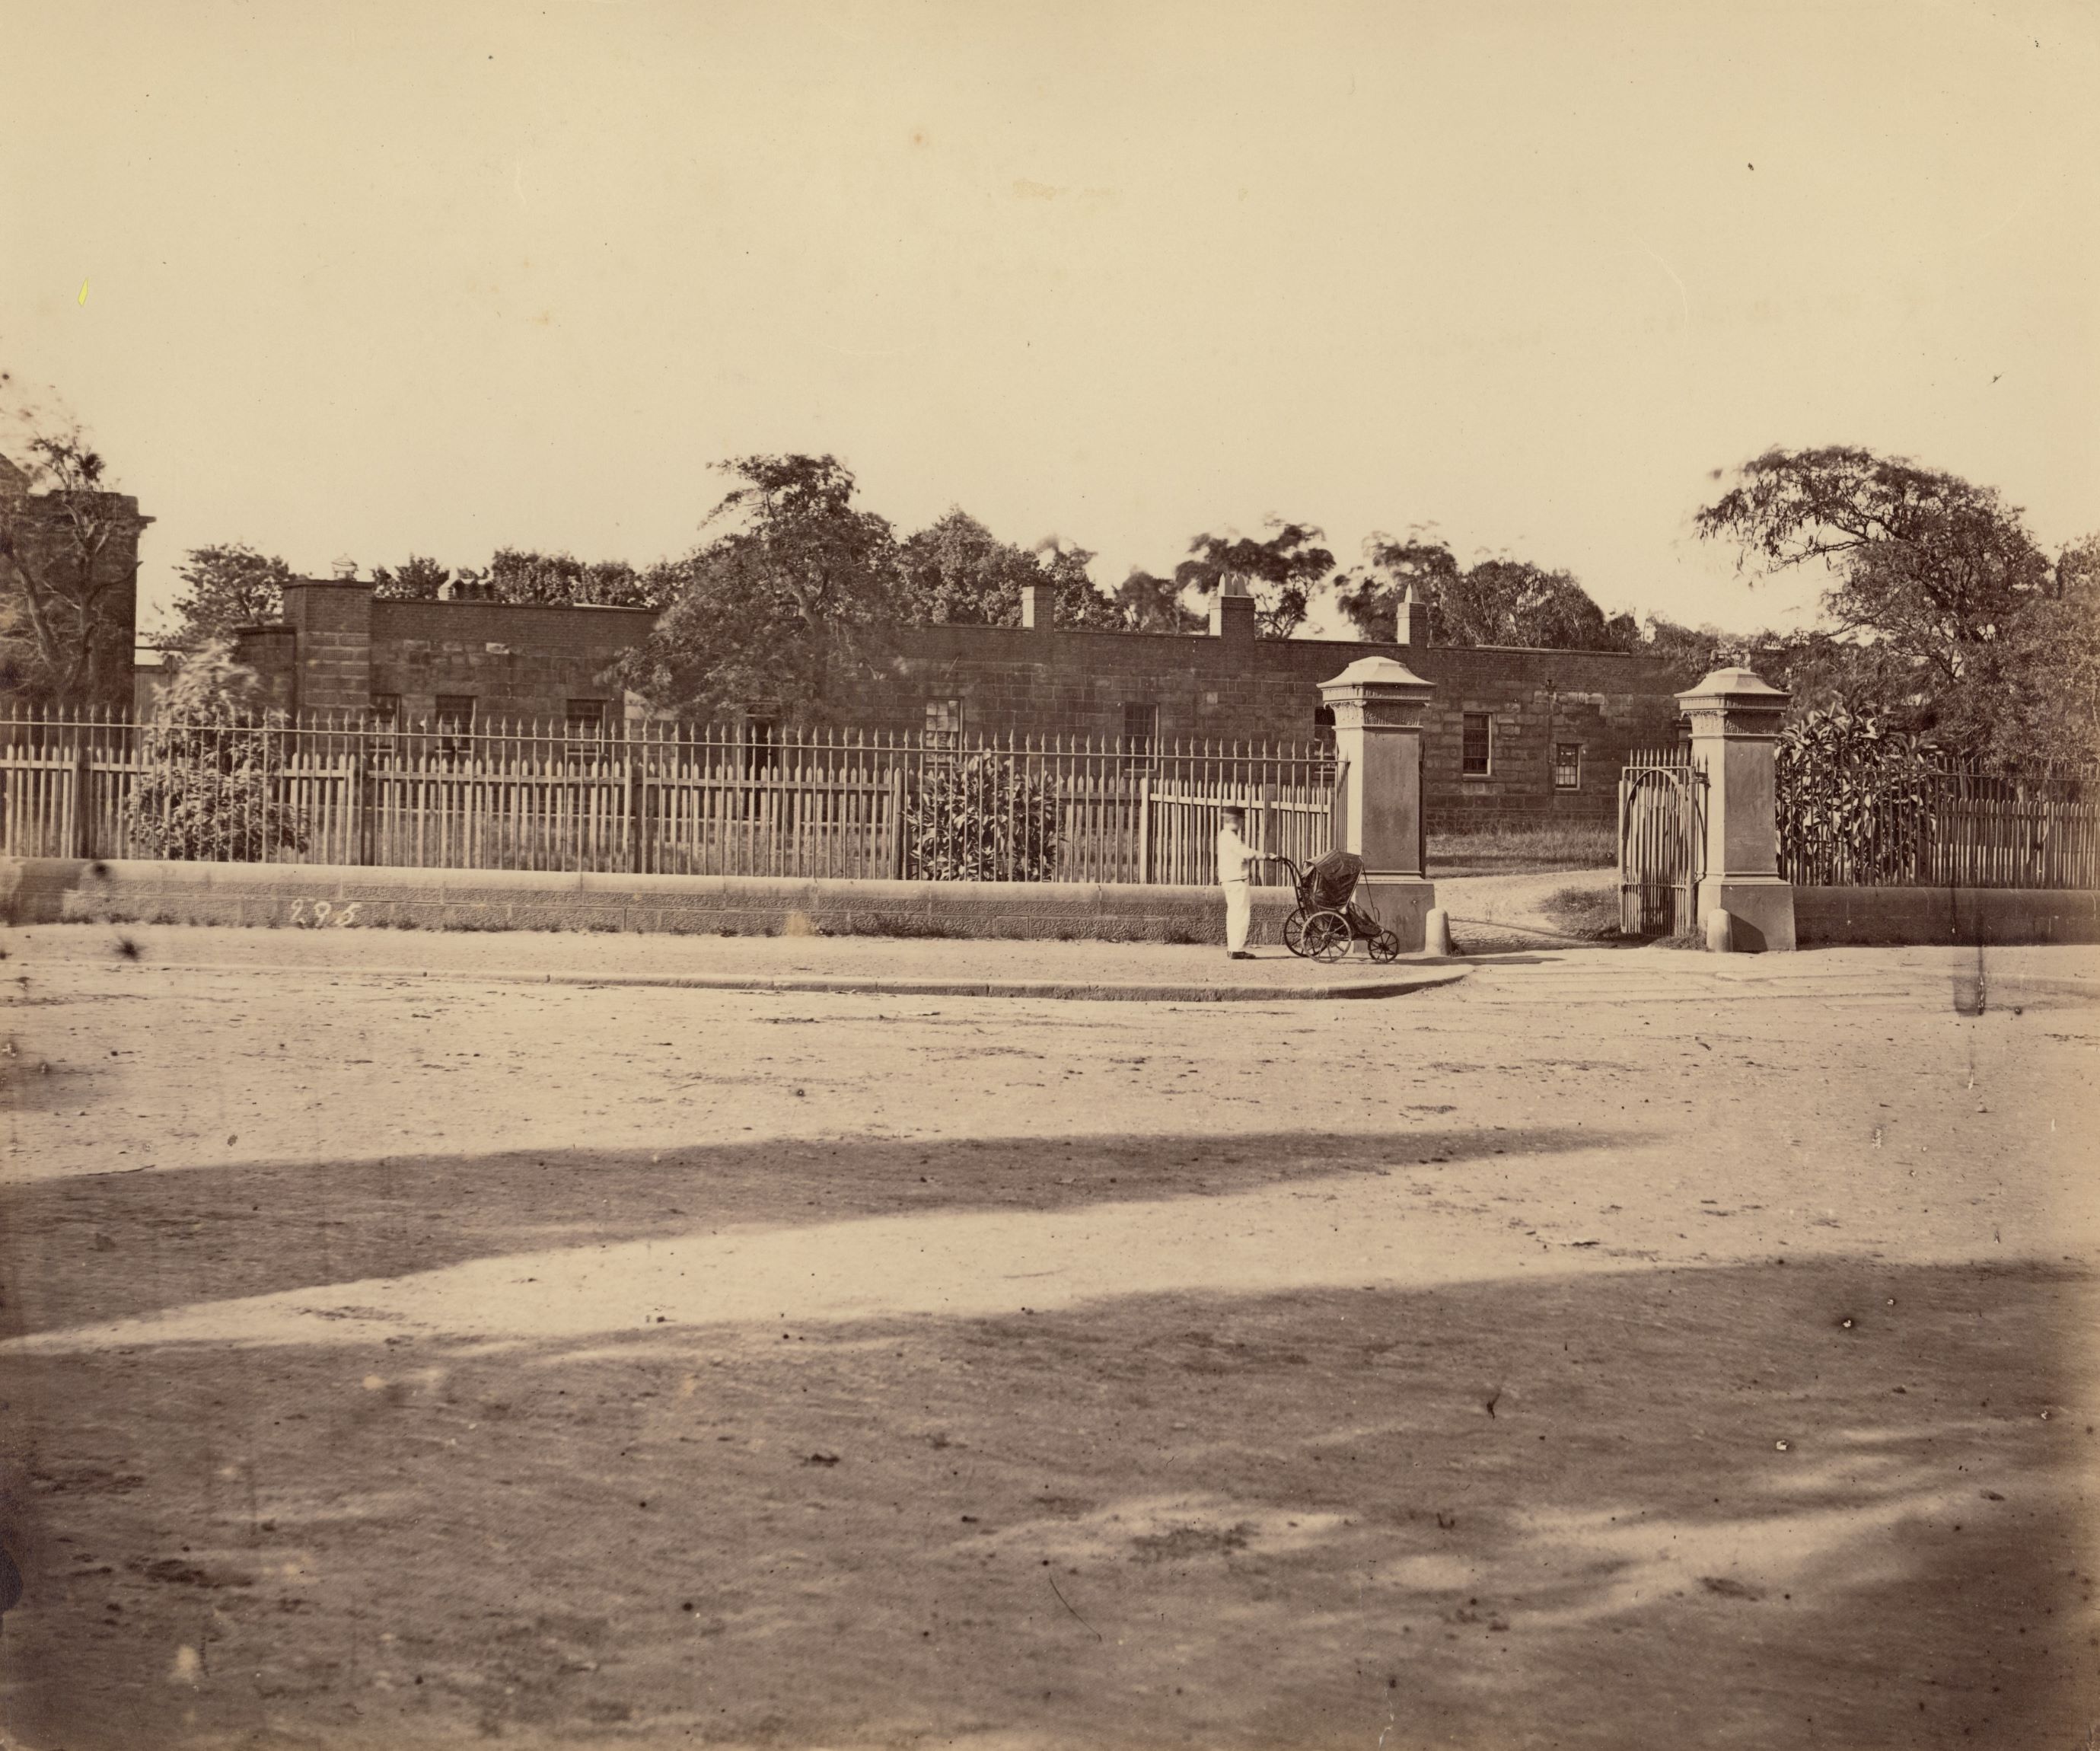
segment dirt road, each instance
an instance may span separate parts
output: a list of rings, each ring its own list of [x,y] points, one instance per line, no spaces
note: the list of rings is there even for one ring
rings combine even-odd
[[[1464,985],[1372,1006],[1062,1004],[373,980],[349,968],[171,974],[143,957],[17,954],[8,1031],[7,1540],[26,1583],[0,1643],[7,1742],[33,1746],[526,1744],[1783,1746],[2076,1744],[2100,1709],[2094,1572],[2093,1075],[2100,1061],[2093,952],[2014,951],[1975,962],[1921,953],[1727,962],[1658,952],[1519,954],[1477,966]]]

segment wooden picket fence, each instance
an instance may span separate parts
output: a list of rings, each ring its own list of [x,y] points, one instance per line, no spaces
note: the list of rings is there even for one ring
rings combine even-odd
[[[1921,779],[1917,801],[1885,803],[1842,833],[1824,825],[1781,820],[1780,870],[1793,882],[1806,885],[2004,887],[2062,890],[2100,888],[2100,775],[2052,773],[2023,776],[1943,769]]]
[[[261,860],[408,867],[876,879],[920,879],[931,869],[930,845],[981,879],[1206,883],[1215,880],[1214,842],[1225,805],[1246,808],[1250,842],[1304,864],[1329,849],[1338,770],[1329,750],[1225,743],[1101,744],[1074,738],[982,737],[645,722],[587,732],[535,723],[452,727],[313,718],[187,735],[209,766],[240,763],[254,811],[297,824],[285,843],[268,834],[227,835]],[[118,858],[157,855],[163,841],[140,816],[139,777],[155,754],[150,727],[92,714],[0,714],[0,856]],[[1030,837],[1029,798],[1050,826]]]

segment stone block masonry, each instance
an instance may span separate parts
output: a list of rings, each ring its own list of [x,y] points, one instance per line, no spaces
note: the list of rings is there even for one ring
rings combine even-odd
[[[885,635],[899,681],[862,703],[856,727],[916,732],[933,723],[970,735],[1085,738],[1110,745],[1132,737],[1306,747],[1331,737],[1318,687],[1360,657],[1401,661],[1435,688],[1423,720],[1423,790],[1431,831],[1522,821],[1612,819],[1617,772],[1627,751],[1677,739],[1676,677],[1657,658],[1617,652],[1442,647],[1430,642],[1417,616],[1407,643],[1252,638],[1244,614],[1224,616],[1212,635],[1096,632],[961,625],[890,627]],[[255,629],[244,635],[240,654],[293,709],[361,711],[383,700],[408,722],[435,719],[440,700],[470,701],[475,721],[562,721],[576,703],[597,701],[617,717],[624,696],[607,676],[620,657],[646,640],[655,618],[649,610],[374,598],[370,583],[303,581],[287,589],[285,629]]]
[[[1223,944],[1224,905],[1216,887],[1063,883],[902,882],[327,866],[32,859],[0,864],[0,909],[11,925],[77,922],[483,931],[562,930],[767,935],[805,933],[915,937]],[[1276,944],[1295,899],[1288,887],[1255,890],[1253,940]]]
[[[2100,943],[2100,893],[2089,891],[1795,886],[1793,893],[1797,942],[1802,948],[1907,944],[1965,946]]]

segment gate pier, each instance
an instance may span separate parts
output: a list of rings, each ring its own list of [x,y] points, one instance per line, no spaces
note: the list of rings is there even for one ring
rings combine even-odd
[[[1361,856],[1365,866],[1358,891],[1359,903],[1399,937],[1403,952],[1419,952],[1425,945],[1427,913],[1434,905],[1434,887],[1426,878],[1422,806],[1423,714],[1434,687],[1392,658],[1369,656],[1320,686],[1322,700],[1334,712],[1336,756],[1343,774],[1335,847]]]
[[[1778,872],[1776,820],[1776,749],[1781,716],[1791,696],[1744,667],[1717,670],[1677,699],[1691,724],[1692,761],[1705,778],[1704,857],[1697,888],[1696,915],[1703,929],[1717,910],[1729,914],[1728,944],[1735,952],[1791,951],[1796,948],[1793,887]]]

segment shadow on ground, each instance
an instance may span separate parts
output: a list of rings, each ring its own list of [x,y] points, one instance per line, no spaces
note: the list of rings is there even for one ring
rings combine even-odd
[[[1598,1130],[1424,1129],[1374,1138],[1298,1132],[1135,1139],[781,1141],[663,1150],[540,1150],[490,1154],[402,1155],[320,1164],[249,1164],[71,1178],[11,1187],[0,1198],[8,1271],[0,1330],[10,1336],[130,1316],[191,1303],[430,1271],[480,1258],[695,1232],[745,1223],[789,1227],[863,1217],[960,1210],[1057,1211],[1106,1202],[1215,1195],[1352,1173],[1608,1146],[1620,1139]]]
[[[2094,1704],[2091,1578],[2078,1537],[2096,1442],[2073,1351],[2095,1318],[2091,1285],[2064,1267],[1909,1267],[1840,1260],[1394,1290],[1130,1298],[1052,1314],[881,1321],[817,1329],[655,1329],[608,1340],[480,1351],[435,1342],[235,1351],[184,1346],[11,1360],[11,1399],[31,1408],[7,1491],[29,1594],[6,1625],[7,1735],[80,1751],[152,1744],[419,1744],[481,1735],[516,1743],[1202,1746],[1916,1747],[2079,1744]]]

